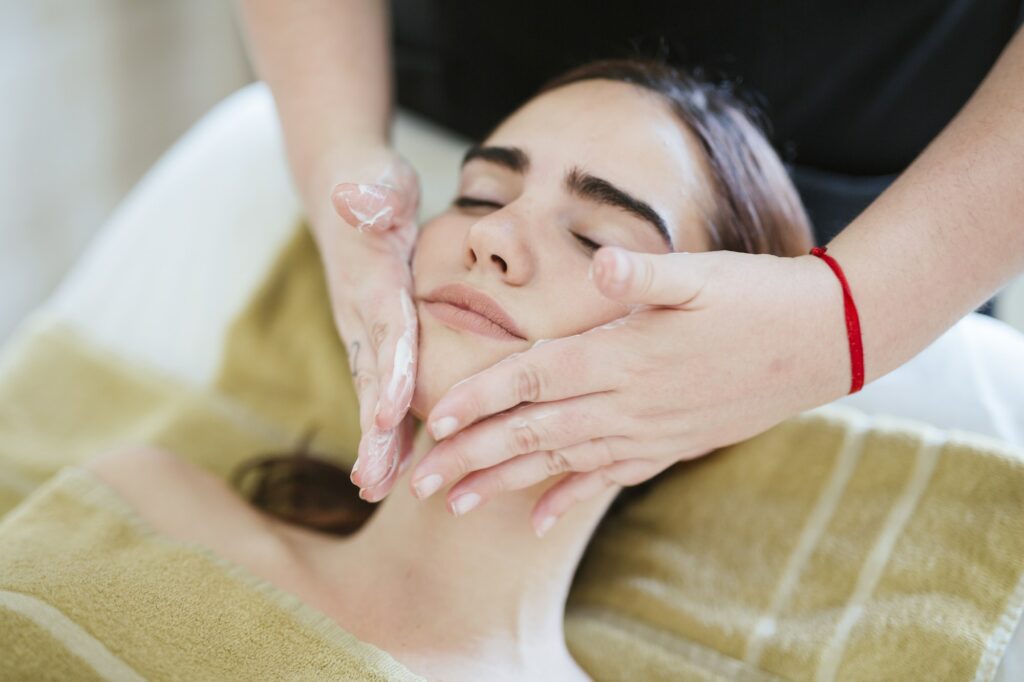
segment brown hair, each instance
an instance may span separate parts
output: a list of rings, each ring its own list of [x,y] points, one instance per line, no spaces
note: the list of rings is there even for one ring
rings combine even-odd
[[[556,77],[541,88],[542,93],[577,82],[598,79],[625,82],[658,94],[702,145],[710,174],[712,197],[705,226],[713,250],[793,256],[806,254],[813,244],[811,226],[797,192],[777,155],[764,134],[765,123],[756,109],[744,102],[728,82],[718,83],[697,79],[677,68],[660,61],[648,59],[611,59],[590,62]]]
[[[705,152],[712,195],[705,226],[713,249],[794,257],[807,253],[813,243],[810,225],[797,193],[780,160],[766,138],[757,111],[743,102],[729,85],[700,80],[662,62],[644,59],[599,60],[580,66],[546,83],[538,94],[576,82],[599,79],[629,83],[660,95],[679,119],[696,136]],[[360,499],[347,471],[323,457],[315,456],[308,451],[309,434],[294,453],[263,456],[243,463],[232,476],[235,487],[255,506],[282,520],[327,533],[347,536],[364,524],[376,507]]]

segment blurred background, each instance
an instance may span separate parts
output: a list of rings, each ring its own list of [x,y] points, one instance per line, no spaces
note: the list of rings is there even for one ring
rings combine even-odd
[[[50,293],[125,195],[167,148],[219,100],[253,80],[232,0],[0,0],[0,86],[4,95],[0,113],[0,203],[4,210],[0,228],[0,345],[21,319]],[[1024,331],[1024,278],[1020,278],[996,301],[995,314]],[[415,88],[416,82],[405,82],[403,87]]]
[[[222,98],[253,80],[231,1],[223,0],[0,0],[0,207],[0,344],[23,317],[49,294],[121,200],[161,154],[203,114]]]

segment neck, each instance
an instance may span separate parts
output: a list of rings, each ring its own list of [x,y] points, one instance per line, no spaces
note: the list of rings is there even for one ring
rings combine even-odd
[[[510,647],[515,651],[502,650],[501,655],[537,659],[538,651],[565,651],[563,624],[565,603],[574,572],[593,531],[618,490],[611,490],[570,510],[541,540],[536,537],[529,522],[530,512],[549,483],[505,494],[459,519],[447,511],[443,491],[422,502],[410,494],[406,472],[364,529],[351,539],[338,543],[337,549],[366,573],[360,583],[380,589],[355,595],[362,613],[393,609],[408,627],[421,630],[431,646],[450,646],[472,658]],[[422,430],[416,441],[414,456],[417,460],[434,444]]]

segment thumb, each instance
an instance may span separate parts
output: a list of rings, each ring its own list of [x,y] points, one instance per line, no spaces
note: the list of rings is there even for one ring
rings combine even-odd
[[[334,208],[345,221],[361,232],[386,230],[393,224],[395,217],[404,215],[406,201],[403,193],[384,184],[368,184],[340,183],[333,189],[331,197]]]
[[[624,303],[668,306],[689,304],[700,292],[708,278],[706,254],[675,253],[663,254],[650,254],[633,252],[617,247],[603,247],[595,253],[591,267],[591,277],[603,295]]]

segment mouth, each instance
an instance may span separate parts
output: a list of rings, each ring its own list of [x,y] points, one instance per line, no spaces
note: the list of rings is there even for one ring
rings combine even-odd
[[[488,295],[470,286],[460,283],[444,285],[435,289],[423,298],[424,306],[438,319],[449,326],[469,331],[500,340],[526,340],[526,336],[500,304]]]

